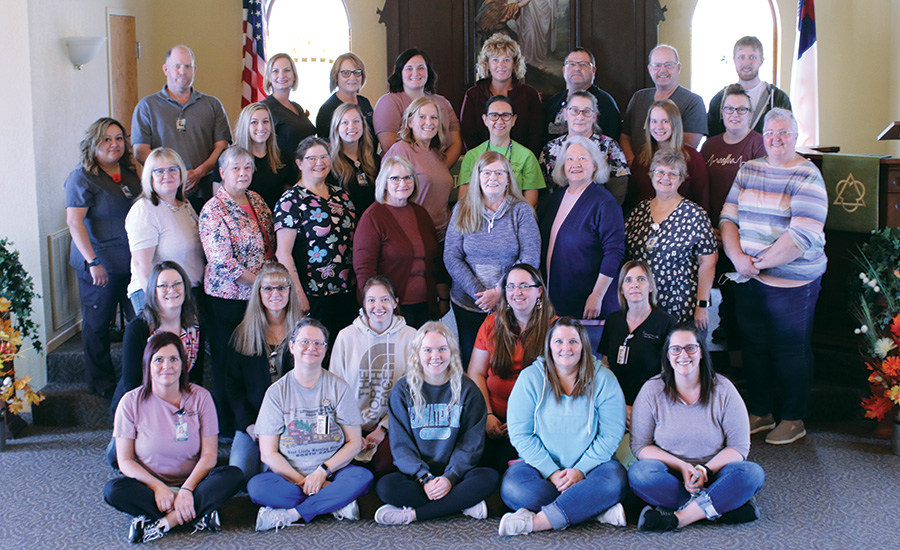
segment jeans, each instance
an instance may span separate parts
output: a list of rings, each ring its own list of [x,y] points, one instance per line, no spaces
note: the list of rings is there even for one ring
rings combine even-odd
[[[494,493],[500,475],[492,468],[476,467],[466,473],[451,489],[449,493],[442,498],[434,501],[428,499],[421,484],[410,476],[397,472],[388,474],[381,478],[376,485],[377,496],[384,502],[396,506],[407,506],[415,509],[418,522],[457,513],[478,503]]]
[[[239,468],[243,473],[245,485],[253,476],[263,472],[258,441],[254,442],[248,434],[240,430],[236,430],[234,434],[234,439],[232,443],[229,458],[229,465]]]
[[[735,294],[742,345],[743,364],[748,383],[746,402],[750,413],[759,416],[775,413],[783,420],[801,420],[809,413],[810,393],[813,375],[813,358],[811,339],[815,306],[821,286],[820,278],[810,283],[796,288],[782,288],[766,285],[754,279],[736,286]]]
[[[159,510],[156,503],[154,491],[142,482],[128,477],[121,477],[110,481],[104,486],[104,500],[113,507],[134,517],[142,515],[154,521],[166,515]],[[196,517],[199,518],[214,510],[219,509],[223,503],[238,491],[242,483],[241,472],[236,468],[229,466],[221,466],[212,469],[193,491]]]
[[[143,309],[146,304],[146,297],[145,293],[143,289],[139,289],[128,296],[133,308],[135,315],[140,315]]]
[[[710,473],[710,481],[700,498],[709,498],[715,513],[706,512],[709,519],[714,519],[720,515],[738,508],[750,500],[763,486],[765,478],[763,468],[754,462],[742,461],[728,464],[715,474]],[[633,492],[648,504],[674,510],[679,509],[689,502],[691,495],[685,489],[682,476],[679,471],[671,469],[662,462],[655,459],[642,459],[632,465],[628,471],[628,479]]]
[[[590,520],[609,508],[620,502],[625,494],[627,485],[627,475],[623,466],[615,460],[611,460],[590,471],[583,480],[573,485],[561,494],[549,479],[545,479],[539,471],[523,461],[516,462],[511,465],[504,476],[500,491],[503,502],[512,510],[523,508],[533,511],[542,510],[554,529],[561,529]]]
[[[467,369],[477,335],[481,325],[489,314],[482,312],[474,312],[464,309],[460,305],[453,304],[452,309],[456,320],[459,337],[459,345],[463,369]]]
[[[306,495],[300,486],[294,484],[278,474],[270,471],[253,476],[247,484],[247,490],[251,500],[256,504],[285,509],[294,507],[307,524],[317,516],[330,513],[343,507],[367,493],[372,484],[373,474],[366,469],[358,466],[348,465],[336,472],[331,482],[314,495]]]
[[[600,325],[583,325],[589,337],[590,342],[588,343],[589,349],[591,349],[595,358],[599,359],[603,356],[598,349],[604,328],[605,323]]]

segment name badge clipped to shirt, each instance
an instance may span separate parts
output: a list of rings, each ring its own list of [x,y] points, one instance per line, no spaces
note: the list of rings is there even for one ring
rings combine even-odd
[[[369,185],[368,179],[366,174],[364,172],[361,172],[357,173],[357,180],[359,185],[361,186],[365,186]]]
[[[176,442],[183,442],[188,441],[188,429],[187,422],[183,418],[184,413],[185,415],[185,410],[182,408],[174,413],[178,416],[178,420],[175,425],[175,438]]]
[[[326,413],[319,413],[316,418],[316,435],[325,435],[329,433],[330,429],[330,416]],[[326,398],[322,403],[322,409],[327,410],[330,403]]]
[[[628,340],[632,338],[634,334],[629,334],[626,338],[622,345],[619,346],[617,355],[616,364],[623,365],[627,364],[629,355],[630,349],[627,344]]]
[[[563,103],[561,107],[554,120],[548,124],[548,129],[549,133],[554,134],[563,134],[567,133],[568,129],[567,124],[565,120],[565,103]]]
[[[185,116],[181,116],[176,119],[176,129],[181,132],[187,131],[186,130],[186,119],[183,117]]]

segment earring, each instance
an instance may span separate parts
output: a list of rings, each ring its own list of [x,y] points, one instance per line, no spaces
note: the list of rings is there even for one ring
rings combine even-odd
[[[542,300],[539,296],[536,301],[536,309],[540,310],[541,308],[542,310]]]
[[[508,310],[512,309],[511,308],[510,304],[508,303],[507,302],[506,309]]]

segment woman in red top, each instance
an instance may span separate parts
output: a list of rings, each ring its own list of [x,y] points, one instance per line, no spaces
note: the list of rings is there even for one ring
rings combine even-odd
[[[502,472],[506,470],[509,461],[518,457],[508,438],[506,422],[507,401],[520,371],[543,353],[543,344],[549,327],[558,316],[545,293],[544,283],[539,271],[527,264],[516,264],[510,268],[499,284],[504,291],[501,296],[497,312],[488,316],[479,330],[468,368],[468,375],[482,391],[487,405],[488,414],[486,426],[487,437],[481,463]]]

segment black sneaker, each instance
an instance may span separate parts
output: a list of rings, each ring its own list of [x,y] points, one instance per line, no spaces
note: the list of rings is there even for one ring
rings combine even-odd
[[[673,511],[662,508],[654,508],[650,506],[646,506],[642,511],[639,517],[638,526],[639,530],[644,531],[654,531],[659,532],[672,531],[678,529],[678,520]]]
[[[737,524],[748,523],[757,520],[760,516],[758,508],[752,498],[751,500],[734,510],[722,514],[718,519],[718,523],[727,524]]]
[[[221,524],[219,518],[218,510],[213,510],[195,521],[194,524],[194,530],[191,534],[201,531],[217,532],[221,530]]]
[[[137,543],[142,542],[144,531],[144,524],[149,521],[143,516],[137,516],[139,517],[134,517],[130,526],[128,534],[128,539],[130,543]]]

